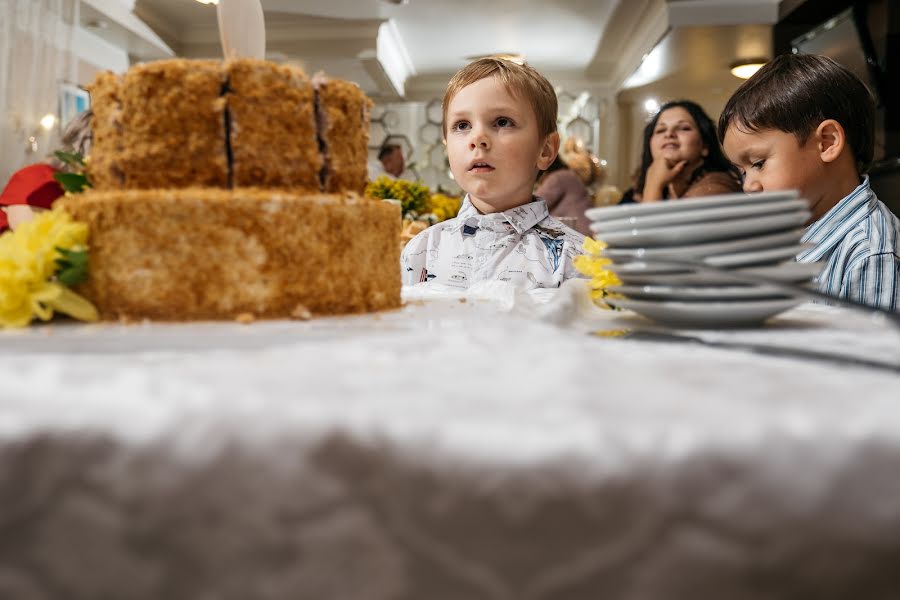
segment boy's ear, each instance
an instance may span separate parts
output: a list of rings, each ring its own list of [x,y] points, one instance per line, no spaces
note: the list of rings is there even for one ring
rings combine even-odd
[[[558,153],[560,145],[560,137],[558,132],[553,132],[544,139],[538,159],[537,164],[537,168],[540,170],[544,170],[552,164]]]
[[[844,129],[839,122],[833,119],[826,119],[820,123],[815,132],[819,153],[823,162],[830,163],[837,159],[842,153],[846,145],[846,135]]]

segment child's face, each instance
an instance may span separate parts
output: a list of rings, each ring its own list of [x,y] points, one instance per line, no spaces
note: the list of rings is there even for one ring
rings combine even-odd
[[[496,77],[489,77],[475,82],[463,88],[453,97],[448,106],[446,142],[450,166],[455,179],[468,194],[475,207],[483,213],[501,212],[531,201],[533,187],[538,170],[547,168],[555,157],[558,146],[558,137],[555,133],[540,139],[535,113],[529,103],[512,96]]]
[[[651,156],[655,159],[665,159],[671,166],[683,160],[691,164],[701,162],[706,150],[698,126],[688,111],[681,106],[674,106],[665,110],[660,114],[650,140],[650,146]]]
[[[723,142],[723,148],[729,160],[737,166],[744,175],[743,190],[749,193],[795,189],[814,206],[823,196],[822,184],[827,180],[815,135],[810,135],[804,144],[800,145],[796,135],[779,130],[771,129],[754,132],[743,131],[732,125],[726,131]]]

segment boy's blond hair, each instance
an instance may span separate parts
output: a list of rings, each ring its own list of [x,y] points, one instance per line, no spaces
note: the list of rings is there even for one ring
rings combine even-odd
[[[448,105],[459,91],[471,84],[489,77],[497,77],[511,95],[529,102],[535,113],[540,137],[542,138],[557,131],[557,122],[558,104],[555,91],[547,79],[532,67],[499,57],[485,57],[470,63],[455,74],[448,84],[442,102],[442,133],[446,140]]]

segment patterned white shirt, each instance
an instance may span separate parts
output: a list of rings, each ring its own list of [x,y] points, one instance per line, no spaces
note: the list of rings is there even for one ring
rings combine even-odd
[[[814,247],[800,253],[796,258],[800,262],[826,261],[818,279],[820,291],[836,296],[895,311],[900,307],[900,220],[876,196],[869,186],[869,180],[866,176],[862,183],[851,193],[839,202],[821,218],[807,228],[802,241],[815,243]]]
[[[531,202],[500,213],[480,214],[466,196],[457,217],[437,224],[420,233],[407,244],[401,255],[402,280],[405,285],[432,282],[463,289],[478,281],[491,280],[509,281],[521,289],[558,287],[565,279],[583,276],[573,268],[573,258],[582,252],[583,236],[549,215],[545,202],[537,197]]]

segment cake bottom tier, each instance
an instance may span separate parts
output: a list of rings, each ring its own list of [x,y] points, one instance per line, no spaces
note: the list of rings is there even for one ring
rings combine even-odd
[[[401,221],[398,207],[352,194],[302,194],[252,188],[228,190],[204,188],[168,190],[90,191],[60,200],[61,205],[77,220],[90,225],[90,276],[78,290],[95,304],[103,319],[139,319],[172,320],[229,319],[247,316],[273,318],[368,312],[399,307],[401,286],[398,243]]]

